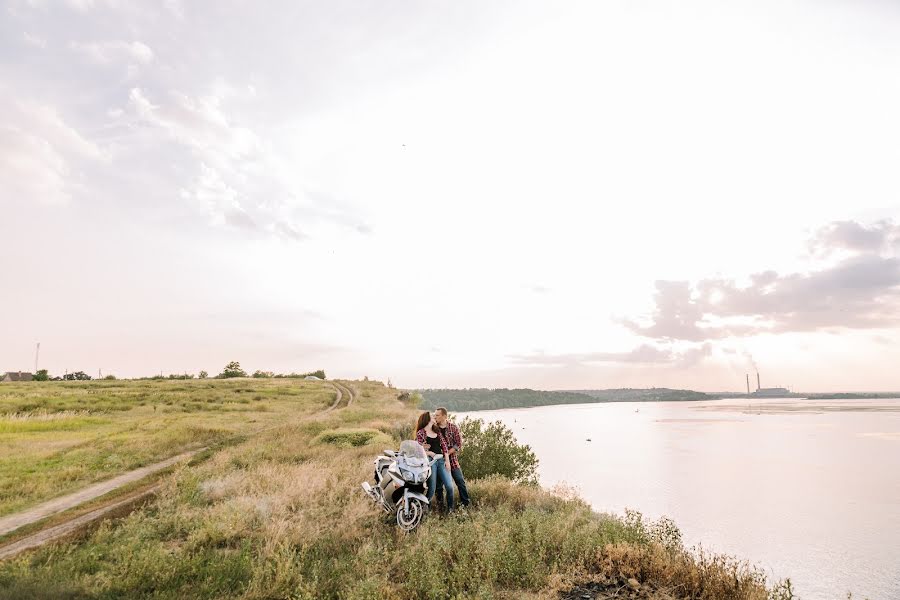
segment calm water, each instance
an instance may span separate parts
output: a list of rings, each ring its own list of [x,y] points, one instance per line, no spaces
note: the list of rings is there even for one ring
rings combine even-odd
[[[615,403],[557,406],[478,412],[470,415],[488,420],[501,420],[513,429],[520,441],[530,444],[540,459],[541,484],[549,486],[565,482],[575,487],[597,510],[620,512],[627,506],[652,517],[670,515],[682,529],[686,543],[746,558],[764,568],[770,578],[790,577],[803,600],[845,598],[848,590],[857,598],[900,600],[900,400],[856,401],[767,400],[749,405],[737,399],[694,403]]]

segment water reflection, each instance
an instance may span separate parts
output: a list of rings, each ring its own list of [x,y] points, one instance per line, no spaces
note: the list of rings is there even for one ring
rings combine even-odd
[[[627,506],[651,516],[670,515],[682,528],[686,542],[754,560],[774,577],[790,576],[803,599],[844,597],[849,590],[858,598],[900,598],[900,557],[896,546],[900,533],[900,400],[858,401],[800,401],[792,399],[743,404],[730,400],[696,403],[611,403],[478,412],[472,416],[507,422],[520,440],[531,445],[539,457],[542,483],[549,486],[564,482],[574,485],[597,510],[621,512]],[[574,452],[583,460],[570,460]]]

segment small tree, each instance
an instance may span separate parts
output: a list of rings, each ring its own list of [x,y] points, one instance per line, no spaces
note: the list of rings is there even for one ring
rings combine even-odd
[[[226,378],[247,377],[247,373],[242,369],[238,361],[232,361],[226,365],[223,371],[219,376],[221,378]]]
[[[493,475],[500,475],[518,483],[536,484],[538,460],[530,446],[518,443],[512,431],[502,423],[497,421],[485,425],[484,420],[466,418],[459,425],[463,440],[463,449],[459,456],[460,465],[467,479],[477,479]]]
[[[47,381],[51,378],[49,378],[48,369],[42,369],[37,371],[33,377],[33,381]]]
[[[255,378],[270,378],[274,377],[274,373],[273,372],[258,370],[253,373],[252,377]]]
[[[106,380],[115,380],[117,379],[115,375],[113,374],[109,374],[103,377]]]
[[[320,369],[310,373],[308,374],[319,378],[324,380],[326,377],[324,370]]]
[[[208,373],[204,370],[201,370],[199,374],[199,378],[201,379],[205,379],[208,377]]]

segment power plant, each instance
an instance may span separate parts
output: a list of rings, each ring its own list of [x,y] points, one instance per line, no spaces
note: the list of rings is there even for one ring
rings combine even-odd
[[[761,388],[760,377],[758,370],[757,373],[757,387],[755,391],[750,393],[749,374],[746,375],[747,396],[766,397],[782,397],[789,396],[791,393],[789,389],[783,387]]]

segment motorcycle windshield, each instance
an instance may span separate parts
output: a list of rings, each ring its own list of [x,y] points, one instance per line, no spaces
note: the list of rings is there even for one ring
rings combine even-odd
[[[424,447],[415,440],[406,440],[400,443],[400,453],[410,458],[417,458],[425,460],[427,458]]]

